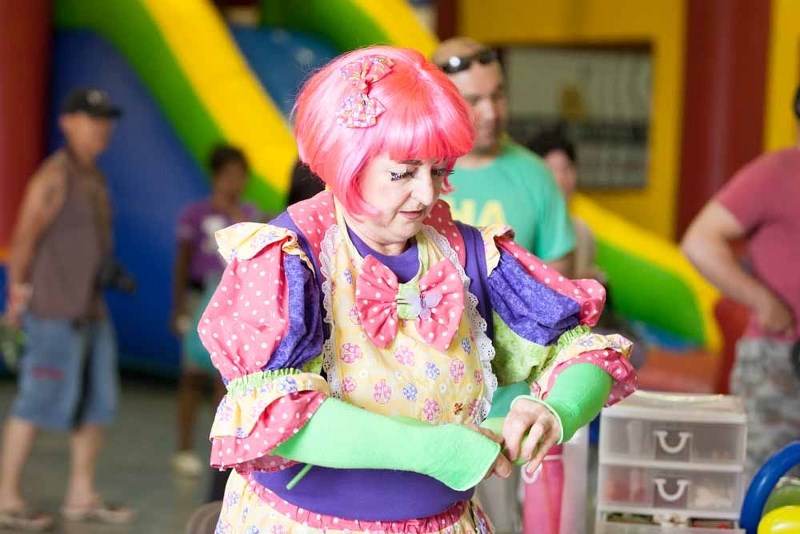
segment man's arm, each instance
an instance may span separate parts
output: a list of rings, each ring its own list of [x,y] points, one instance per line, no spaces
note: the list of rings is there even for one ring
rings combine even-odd
[[[42,173],[33,177],[26,190],[12,239],[7,268],[9,295],[9,304],[6,317],[7,322],[18,327],[31,292],[29,282],[30,270],[36,247],[42,235],[53,221],[63,205],[65,194],[65,175],[58,173]]]
[[[568,278],[572,278],[574,274],[573,270],[574,268],[574,249],[562,257],[554,260],[546,261],[547,264],[559,273]]]
[[[682,241],[681,246],[682,251],[704,277],[726,295],[753,310],[758,322],[765,332],[776,334],[792,334],[794,330],[793,318],[790,310],[771,290],[744,269],[737,259],[730,242],[745,236],[746,231],[733,214],[717,201],[710,201],[691,224]]]

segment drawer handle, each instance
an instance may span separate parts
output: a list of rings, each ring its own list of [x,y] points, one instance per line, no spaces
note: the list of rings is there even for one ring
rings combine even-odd
[[[674,446],[669,445],[667,442],[668,431],[664,430],[657,430],[652,431],[658,440],[659,445],[662,450],[669,454],[676,454],[682,451],[686,446],[692,436],[691,432],[678,432],[679,440]]]
[[[674,502],[682,498],[688,487],[689,487],[690,481],[686,479],[676,479],[677,486],[677,490],[673,495],[666,492],[666,478],[655,478],[653,479],[660,497],[667,502]]]

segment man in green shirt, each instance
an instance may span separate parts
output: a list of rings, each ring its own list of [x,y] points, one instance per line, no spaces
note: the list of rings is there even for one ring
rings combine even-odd
[[[506,132],[508,113],[503,73],[496,52],[470,39],[459,37],[442,42],[431,59],[446,72],[472,108],[475,117],[476,137],[473,151],[457,162],[455,174],[450,179],[456,191],[444,197],[452,207],[454,218],[479,227],[498,222],[514,227],[516,241],[565,276],[571,276],[571,265],[575,239],[565,202],[549,170],[539,157],[510,139]]]
[[[515,241],[565,276],[571,276],[575,237],[564,199],[549,170],[541,159],[526,148],[512,141],[507,134],[508,108],[502,69],[495,51],[469,38],[455,37],[441,43],[431,58],[452,80],[473,110],[476,136],[472,152],[458,160],[454,175],[449,179],[456,190],[443,198],[451,205],[454,218],[478,227],[496,223],[507,224],[515,230]],[[478,497],[491,517],[495,518],[497,533],[521,532],[521,509],[517,497],[518,476],[507,479],[490,479],[478,486]],[[529,394],[527,384],[521,383],[498,389],[494,395],[490,417],[506,414],[516,396]]]

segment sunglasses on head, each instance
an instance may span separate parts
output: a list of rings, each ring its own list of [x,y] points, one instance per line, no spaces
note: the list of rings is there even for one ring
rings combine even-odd
[[[469,69],[473,62],[477,60],[481,64],[485,65],[494,62],[498,60],[498,55],[496,51],[490,48],[482,48],[481,50],[468,56],[451,56],[446,62],[436,65],[447,74],[452,74]]]

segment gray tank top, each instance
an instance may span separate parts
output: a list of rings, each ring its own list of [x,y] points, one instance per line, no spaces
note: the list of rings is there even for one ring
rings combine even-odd
[[[31,280],[33,288],[30,311],[38,317],[69,320],[103,317],[106,311],[96,282],[99,271],[104,261],[108,259],[111,249],[110,205],[104,176],[97,169],[80,166],[62,149],[54,154],[48,164],[60,166],[66,172],[66,192],[62,208],[38,242],[31,269]]]

